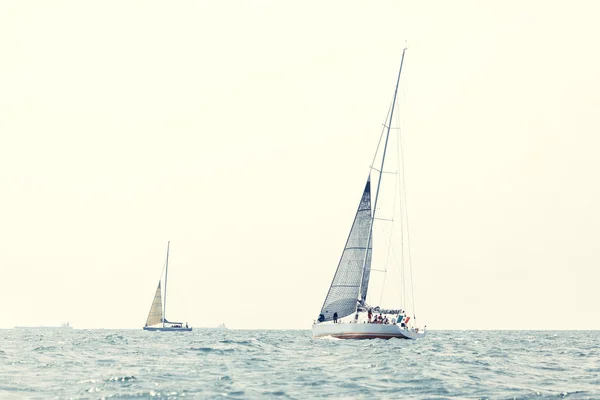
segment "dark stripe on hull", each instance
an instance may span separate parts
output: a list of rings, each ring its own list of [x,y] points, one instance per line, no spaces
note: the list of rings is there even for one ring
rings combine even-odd
[[[178,332],[187,332],[192,331],[192,328],[159,328],[143,327],[143,330],[150,331],[157,331]]]
[[[323,337],[330,336],[339,339],[356,339],[360,340],[367,339],[389,339],[393,338],[404,339],[411,339],[411,338],[403,335],[391,334],[385,334],[381,333],[377,334],[355,333],[344,333],[340,334],[319,335],[314,337]]]

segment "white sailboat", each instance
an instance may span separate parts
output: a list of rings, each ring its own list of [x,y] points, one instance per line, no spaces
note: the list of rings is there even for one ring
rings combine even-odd
[[[145,325],[142,329],[149,331],[164,331],[179,332],[192,331],[192,327],[189,327],[187,323],[177,322],[171,322],[166,319],[167,291],[168,266],[170,242],[168,242],[166,259],[164,271],[165,271],[164,278],[164,302],[163,302],[161,290],[161,283],[162,279],[160,279],[154,297]]]
[[[408,244],[408,233],[403,171],[401,164],[401,138],[399,129],[394,129],[397,153],[398,170],[394,172],[387,169],[386,160],[398,90],[406,48],[403,52],[391,107],[384,125],[370,171],[377,174],[377,183],[373,205],[371,207],[371,172],[368,178],[354,220],[335,274],[317,320],[312,327],[313,337],[333,337],[343,339],[388,339],[392,338],[411,339],[423,338],[426,330],[417,328],[414,313],[414,295],[411,303],[412,315],[408,315],[405,309],[408,305],[405,275],[406,263],[410,269],[410,248]],[[390,254],[395,254],[391,233],[381,243],[389,240],[390,249],[386,252],[376,252],[373,257],[373,233],[376,221],[393,227],[397,208],[400,209],[400,239],[400,258],[398,262],[401,284],[395,287],[392,293],[398,295],[396,301],[401,304],[392,304],[391,308],[368,304],[373,301],[382,301]],[[388,203],[394,211],[391,218],[383,218],[379,215],[382,202],[378,205],[383,174],[389,174],[395,176],[394,200]],[[372,271],[371,267],[372,257],[376,262],[377,270],[383,273],[380,297],[372,293],[367,297]],[[381,159],[379,170],[374,167],[375,161]],[[380,154],[382,139],[384,144]]]

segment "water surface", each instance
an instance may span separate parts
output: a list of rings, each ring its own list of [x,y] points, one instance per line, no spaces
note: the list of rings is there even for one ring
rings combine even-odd
[[[103,398],[126,399],[149,398],[272,398],[295,399],[324,398],[382,399],[399,398],[430,399],[463,398],[494,399],[600,399],[600,333],[595,331],[431,331],[426,338],[417,341],[385,340],[350,341],[331,339],[312,339],[310,331],[269,331],[196,329],[190,333],[166,333],[137,330],[12,330],[0,330],[0,398],[64,399],[69,398],[96,399]]]

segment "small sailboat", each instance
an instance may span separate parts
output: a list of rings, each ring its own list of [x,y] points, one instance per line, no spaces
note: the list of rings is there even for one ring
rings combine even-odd
[[[393,98],[377,147],[369,175],[348,237],[336,271],[318,318],[312,326],[313,337],[331,337],[343,339],[388,339],[392,338],[411,339],[423,338],[426,330],[419,330],[414,315],[414,295],[411,304],[413,315],[409,316],[405,308],[409,303],[406,299],[407,290],[404,278],[406,263],[410,264],[410,248],[408,244],[408,235],[406,205],[401,154],[402,143],[399,129],[394,129],[397,154],[397,172],[390,171],[386,163],[386,154],[388,149],[398,90],[406,48],[403,52]],[[400,256],[398,262],[401,284],[394,287],[393,293],[400,304],[393,304],[388,308],[378,305],[370,305],[369,302],[383,300],[383,291],[380,297],[368,292],[372,272],[371,265],[372,259],[376,260],[377,270],[387,274],[390,255],[395,253],[394,248],[399,248]],[[380,257],[373,257],[373,235],[375,222],[394,225],[394,218],[399,219],[401,225],[400,246],[392,246],[392,232],[387,238],[383,233],[381,243],[388,242],[391,250],[380,252]],[[385,202],[378,204],[383,175],[395,175],[394,194],[393,200],[386,203],[393,210],[391,218],[387,213],[381,218],[380,209]],[[373,204],[371,204],[371,172],[377,174],[377,183]],[[382,292],[385,287],[385,275],[380,281]],[[376,160],[381,160],[379,169],[374,167]],[[385,228],[377,232],[391,232],[391,228]],[[400,208],[400,216],[393,214]],[[412,286],[412,269],[410,282]]]
[[[161,291],[161,285],[162,279],[159,279],[158,285],[154,297],[145,325],[142,329],[149,331],[166,331],[179,332],[192,331],[192,327],[189,327],[187,323],[177,322],[171,322],[166,319],[167,290],[168,267],[170,242],[168,242],[166,259],[164,271],[164,303]]]

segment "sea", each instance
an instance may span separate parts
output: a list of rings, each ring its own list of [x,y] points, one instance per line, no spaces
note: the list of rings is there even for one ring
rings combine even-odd
[[[396,339],[355,340],[313,339],[310,330],[238,330],[196,329],[192,332],[147,332],[140,330],[18,329],[0,330],[0,399],[171,399],[186,398],[211,399],[600,399],[600,333],[596,331],[429,331],[425,338],[414,341]]]

